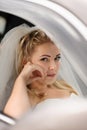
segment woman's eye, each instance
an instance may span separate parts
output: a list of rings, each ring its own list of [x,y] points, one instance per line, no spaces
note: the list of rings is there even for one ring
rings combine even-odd
[[[47,62],[48,60],[48,58],[43,58],[39,60]]]
[[[58,61],[60,60],[61,56],[60,55],[56,57],[55,60]]]

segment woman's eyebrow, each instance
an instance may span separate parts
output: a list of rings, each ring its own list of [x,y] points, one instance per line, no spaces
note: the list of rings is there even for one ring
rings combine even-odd
[[[39,56],[41,57],[46,56],[47,57],[51,57],[51,56],[46,54],[44,55]]]
[[[52,57],[49,55],[46,54],[42,55],[39,57],[44,57],[42,56],[48,57]],[[56,55],[56,57],[62,54],[60,54],[60,53]]]
[[[61,54],[60,53],[55,56],[60,56]]]

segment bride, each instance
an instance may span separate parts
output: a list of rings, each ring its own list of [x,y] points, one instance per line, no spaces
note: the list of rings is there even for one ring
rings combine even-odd
[[[63,69],[67,66],[70,72],[69,66],[64,57],[62,54],[62,50],[58,47],[56,45],[54,41],[44,32],[38,28],[36,27],[29,28],[28,26],[24,24],[14,28],[7,33],[5,37],[2,41],[2,45],[1,49],[0,60],[1,64],[0,65],[0,72],[4,71],[3,72],[3,74],[0,80],[1,91],[0,94],[1,99],[0,104],[1,109],[8,115],[15,118],[19,118],[25,113],[35,107],[41,102],[42,102],[48,99],[53,99],[57,98],[60,99],[64,99],[68,98],[72,96],[72,94],[79,95],[79,91],[77,92],[74,88],[63,79],[62,76],[64,74]],[[67,74],[69,78],[69,73],[67,72]],[[71,75],[72,75],[71,73],[70,78],[72,78]]]

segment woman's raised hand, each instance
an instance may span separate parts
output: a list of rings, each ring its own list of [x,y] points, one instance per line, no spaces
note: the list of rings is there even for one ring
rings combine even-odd
[[[31,62],[27,62],[29,63],[26,63],[22,71],[19,76],[21,76],[21,77],[24,81],[26,85],[27,85],[36,80],[40,80],[44,78],[44,72],[42,67],[38,65],[34,64],[31,63]]]

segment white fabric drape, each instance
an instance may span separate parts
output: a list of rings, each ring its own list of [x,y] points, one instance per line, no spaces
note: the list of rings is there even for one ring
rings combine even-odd
[[[11,92],[14,82],[14,81],[16,77],[15,58],[16,60],[16,47],[21,37],[25,34],[29,32],[34,28],[35,30],[35,27],[29,28],[29,26],[28,26],[24,24],[14,28],[8,32],[4,38],[1,43],[1,47],[0,62],[0,72],[2,75],[0,78],[0,107],[2,108],[5,104]],[[69,61],[64,53],[62,53],[61,68],[60,66],[59,78],[62,78],[63,79],[73,87],[79,94],[80,95],[82,94],[78,85],[78,82],[76,81],[74,72],[72,68],[74,66],[70,66],[72,65]],[[59,46],[62,48],[61,43]],[[58,39],[60,41],[58,38],[57,41],[58,43]],[[64,52],[62,50],[60,51]],[[56,40],[55,41],[56,43]]]
[[[78,91],[81,96],[87,96],[87,68],[86,70],[87,62],[86,54],[87,52],[87,41],[84,36],[84,33],[82,36],[82,32],[86,32],[84,31],[87,30],[83,24],[79,22],[77,22],[78,28],[76,28],[72,22],[72,21],[74,17],[71,17],[70,16],[71,15],[67,13],[64,17],[59,11],[58,13],[59,9],[60,11],[59,6],[55,5],[53,6],[52,7],[52,3],[46,4],[51,6],[47,7],[45,7],[46,5],[42,6],[41,4],[36,4],[32,2],[19,1],[15,0],[16,1],[6,0],[9,2],[5,2],[1,0],[0,3],[0,9],[6,11],[10,12],[27,20],[30,21],[36,25],[38,25],[39,28],[43,30],[55,41],[56,45],[61,48],[62,52],[62,64],[60,72],[60,78],[62,78],[64,79],[72,86]],[[2,48],[0,51],[0,101],[1,109],[3,105],[4,107],[5,101],[3,100],[7,100],[8,96],[6,95],[9,95],[12,88],[10,86],[14,85],[13,84],[13,80],[15,80],[15,76],[12,75],[12,71],[14,71],[15,74],[14,64],[13,66],[9,66],[6,64],[8,63],[11,65],[11,63],[13,63],[15,57],[11,59],[11,58],[14,53],[14,44],[10,44],[13,42],[19,39],[20,38],[19,35],[15,36],[11,34],[12,37],[7,46],[4,42],[8,42],[8,38],[6,37],[3,42],[1,48]],[[80,31],[81,30],[81,26],[84,27],[84,30]],[[9,50],[9,43],[11,48],[9,52]],[[71,18],[72,20],[70,21],[67,20]],[[70,17],[67,18],[68,14],[69,16]],[[23,34],[24,34],[27,32],[25,31]],[[8,74],[11,72],[11,75]],[[77,20],[76,18],[75,16],[75,20]],[[55,6],[54,10],[53,8]],[[15,8],[10,8],[13,7]],[[79,30],[77,29],[80,28]]]

